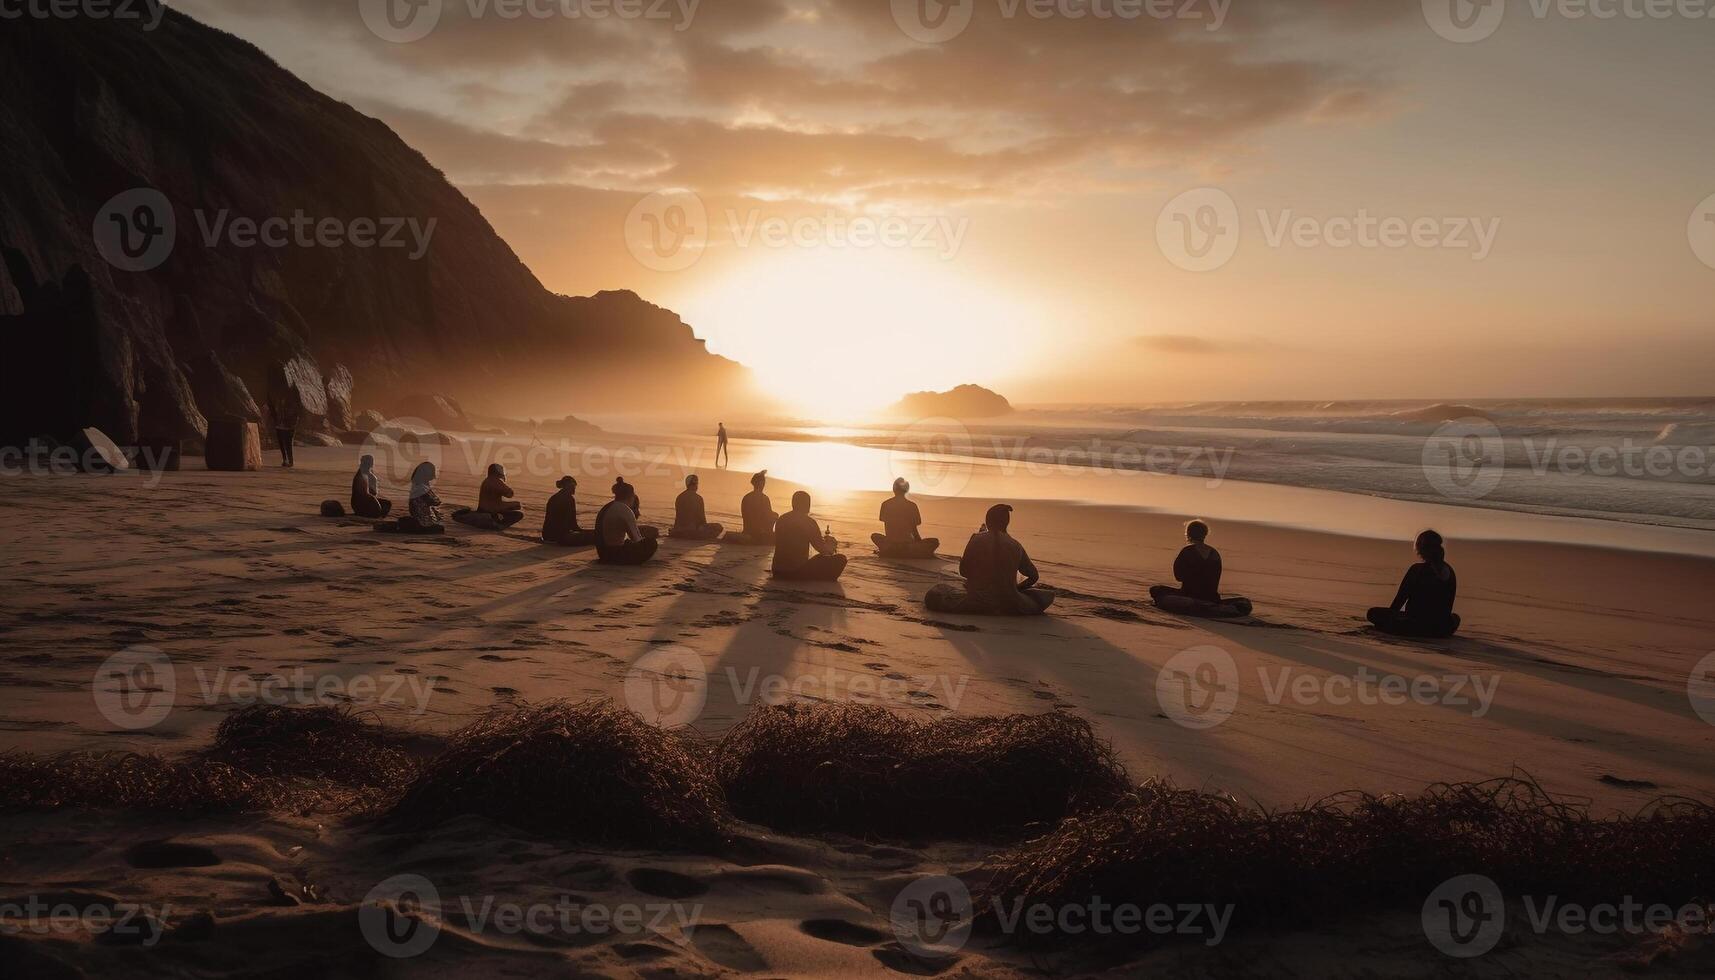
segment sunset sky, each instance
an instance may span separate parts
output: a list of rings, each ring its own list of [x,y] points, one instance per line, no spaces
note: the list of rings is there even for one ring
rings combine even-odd
[[[596,0],[532,0],[537,16],[503,17],[515,0],[446,0],[426,37],[392,43],[367,26],[358,0],[182,0],[173,6],[249,40],[321,90],[385,121],[465,191],[548,287],[568,294],[627,287],[680,313],[715,350],[752,366],[763,383],[808,411],[853,411],[915,389],[981,382],[1024,404],[1218,399],[1703,394],[1715,390],[1715,267],[1715,206],[1714,19],[1631,17],[1641,0],[1595,0],[1621,16],[1574,18],[1566,6],[1514,0],[1484,40],[1457,44],[1432,28],[1439,0],[1157,0],[1132,7],[1192,16],[1064,16],[1125,5],[969,0],[964,7],[870,1],[639,0],[640,18]],[[1402,244],[1337,247],[1360,214],[1407,238]],[[940,44],[913,39],[925,10],[971,20]],[[848,243],[852,218],[881,240],[864,248]],[[1229,249],[1201,255],[1212,228]]]

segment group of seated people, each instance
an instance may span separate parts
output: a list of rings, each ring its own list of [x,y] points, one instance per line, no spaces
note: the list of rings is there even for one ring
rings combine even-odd
[[[721,524],[708,521],[697,474],[688,475],[675,504],[675,519],[669,537],[774,547],[772,577],[787,581],[830,582],[837,580],[848,565],[833,536],[811,516],[812,497],[805,491],[794,492],[790,512],[776,516],[766,492],[767,470],[752,475],[752,489],[741,501],[742,529],[726,532]],[[964,586],[936,585],[925,596],[925,604],[934,611],[983,615],[1041,615],[1052,604],[1055,593],[1039,586],[1040,575],[1021,543],[1010,532],[1012,506],[995,503],[967,543],[959,563]],[[660,535],[656,527],[640,524],[641,504],[636,489],[621,477],[589,530],[580,527],[576,505],[577,480],[566,474],[546,504],[541,539],[559,546],[595,546],[600,563],[640,566],[656,553]],[[1379,631],[1404,637],[1439,638],[1453,636],[1462,621],[1453,611],[1458,579],[1446,559],[1444,541],[1436,531],[1419,533],[1414,546],[1420,561],[1408,569],[1391,605],[1369,609],[1367,620]],[[1250,615],[1253,603],[1242,596],[1223,596],[1219,590],[1223,569],[1220,552],[1208,544],[1209,524],[1196,519],[1185,526],[1186,545],[1174,559],[1173,574],[1179,586],[1154,585],[1148,592],[1159,608],[1186,615],[1222,618]],[[891,558],[933,558],[940,540],[921,536],[922,515],[901,477],[879,511],[884,530],[871,536],[879,555]],[[504,466],[493,464],[480,488],[478,507],[452,515],[465,523],[504,530],[523,518],[523,508],[506,482]],[[409,506],[393,528],[402,533],[442,534],[434,464],[423,461],[412,473]],[[372,456],[365,455],[352,482],[351,511],[367,518],[386,518],[392,501],[379,497]]]

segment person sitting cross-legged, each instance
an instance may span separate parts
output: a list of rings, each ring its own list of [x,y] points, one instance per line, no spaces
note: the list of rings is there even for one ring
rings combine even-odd
[[[637,522],[636,513],[631,506],[636,493],[629,484],[621,480],[614,484],[613,498],[600,509],[595,520],[598,561],[609,564],[628,565],[641,565],[654,555],[658,546],[658,540],[644,536]]]
[[[879,518],[884,526],[884,532],[872,534],[872,540],[881,556],[893,558],[932,558],[939,545],[939,539],[922,537],[919,529],[923,521],[917,504],[908,497],[909,483],[903,478],[897,478],[893,484],[894,496],[881,503]]]
[[[722,524],[707,521],[704,501],[699,492],[699,478],[695,473],[685,477],[685,489],[675,500],[675,522],[668,534],[673,537],[700,540],[714,540],[719,538],[723,532]]]
[[[837,554],[837,542],[828,534],[824,534],[810,514],[811,498],[806,491],[798,491],[793,494],[791,512],[780,517],[775,528],[775,549],[772,568],[774,579],[831,582],[838,579],[847,565],[847,557]]]
[[[556,483],[558,490],[549,499],[545,507],[541,539],[548,544],[570,547],[591,545],[596,543],[596,533],[592,530],[581,529],[578,522],[575,497],[577,482],[571,475],[564,475]]]
[[[995,504],[988,510],[983,527],[971,537],[961,558],[960,571],[965,581],[965,590],[949,585],[939,585],[931,588],[925,598],[926,605],[933,611],[985,615],[1041,615],[1053,603],[1055,593],[1038,587],[1039,573],[1021,543],[1010,534],[1011,505]]]

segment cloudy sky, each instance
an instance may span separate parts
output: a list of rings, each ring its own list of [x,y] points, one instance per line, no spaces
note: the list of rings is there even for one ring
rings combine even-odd
[[[1022,402],[1135,402],[1194,399],[1708,394],[1715,316],[1715,113],[1710,112],[1715,3],[1685,0],[1103,0],[179,0],[174,6],[253,42],[313,85],[388,123],[463,189],[550,289],[573,294],[626,287],[681,313],[713,349],[753,365],[764,382],[808,409],[855,408],[919,388],[983,382]]]

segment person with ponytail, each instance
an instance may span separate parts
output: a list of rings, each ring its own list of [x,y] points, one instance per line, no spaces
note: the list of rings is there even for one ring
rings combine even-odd
[[[1421,560],[1408,569],[1390,606],[1371,608],[1366,617],[1375,628],[1390,635],[1425,638],[1451,637],[1459,628],[1462,619],[1452,611],[1457,592],[1457,576],[1446,560],[1445,544],[1440,534],[1433,530],[1425,530],[1416,537],[1415,552]]]

